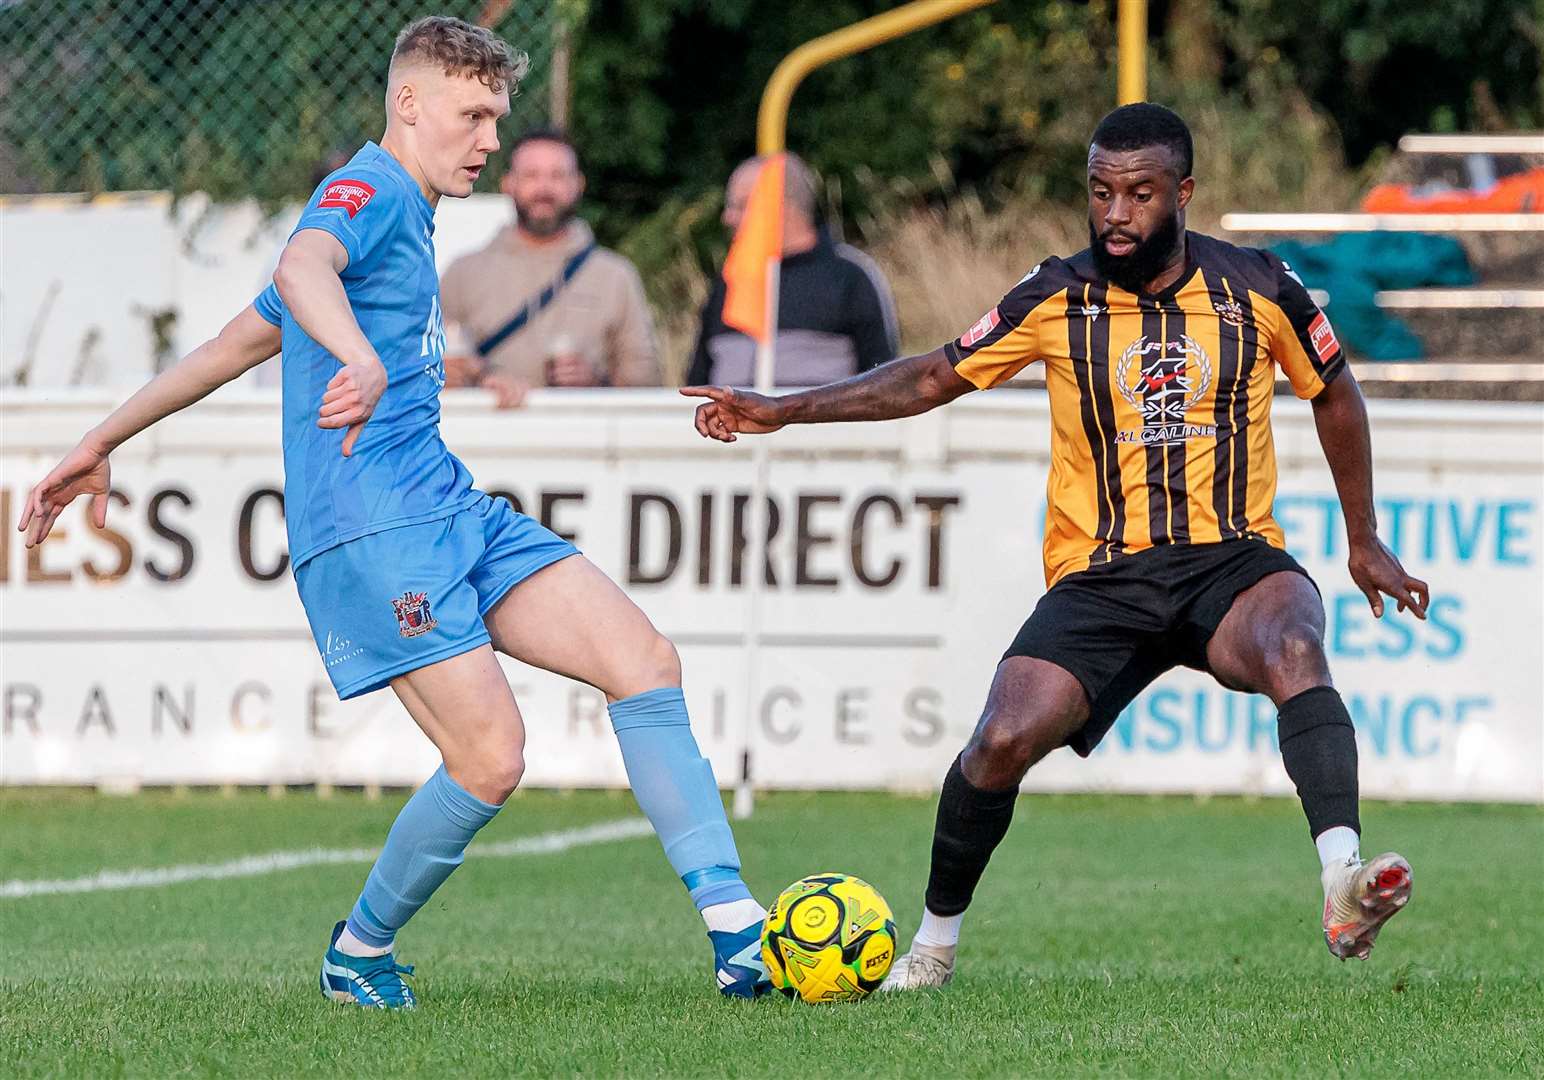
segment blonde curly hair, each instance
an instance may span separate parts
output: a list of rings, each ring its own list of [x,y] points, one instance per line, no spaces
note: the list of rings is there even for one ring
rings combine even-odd
[[[513,47],[486,28],[450,16],[429,16],[410,22],[397,36],[391,59],[391,69],[396,70],[404,63],[420,63],[437,67],[447,76],[474,76],[495,93],[514,92],[518,83],[529,71],[530,61],[526,53]]]

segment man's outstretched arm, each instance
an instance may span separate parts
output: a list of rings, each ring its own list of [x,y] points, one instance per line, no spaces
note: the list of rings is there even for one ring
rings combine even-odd
[[[789,424],[884,420],[916,415],[952,401],[977,387],[956,373],[942,348],[927,354],[894,360],[842,381],[783,396],[773,397],[728,387],[692,386],[680,389],[683,395],[711,399],[698,407],[695,420],[699,434],[725,442],[734,442],[738,434],[766,434]]]
[[[1428,584],[1409,575],[1394,554],[1379,540],[1373,499],[1370,433],[1364,398],[1348,366],[1311,400],[1318,436],[1335,482],[1347,530],[1349,549],[1348,569],[1356,585],[1364,593],[1375,616],[1382,617],[1385,593],[1396,600],[1399,610],[1409,609],[1424,620],[1429,597]]]
[[[83,437],[81,441],[28,495],[17,530],[26,532],[28,548],[42,542],[65,507],[79,495],[92,495],[92,517],[99,528],[105,525],[110,479],[108,455],[122,443],[167,416],[188,406],[280,351],[281,329],[266,320],[250,305],[227,324],[216,337],[200,345],[174,365],[156,376]]]

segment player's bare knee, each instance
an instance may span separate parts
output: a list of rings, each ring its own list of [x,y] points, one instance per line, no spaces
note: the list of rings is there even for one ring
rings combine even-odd
[[[1283,627],[1275,643],[1273,660],[1273,666],[1292,668],[1319,667],[1326,663],[1321,631],[1318,627],[1307,622],[1292,622]]]
[[[471,794],[486,802],[501,804],[515,791],[523,777],[525,765],[522,748],[513,745],[487,750],[471,771],[469,782],[463,784]]]
[[[1025,714],[996,712],[989,715],[978,728],[966,750],[966,777],[978,786],[990,789],[1000,788],[1019,781],[1031,765],[1044,754],[1045,733],[1037,718]]]
[[[1264,683],[1279,698],[1322,683],[1328,676],[1328,665],[1320,628],[1308,621],[1295,621],[1285,625],[1266,649],[1264,660]]]
[[[656,633],[652,644],[651,655],[655,688],[680,686],[682,678],[682,667],[678,651],[671,640],[664,635]]]
[[[649,637],[633,655],[635,661],[632,671],[617,689],[605,688],[613,697],[624,698],[656,689],[681,686],[682,676],[681,660],[674,644],[664,635],[651,630]]]

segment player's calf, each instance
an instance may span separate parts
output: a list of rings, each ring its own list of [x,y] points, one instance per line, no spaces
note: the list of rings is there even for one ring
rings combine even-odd
[[[1009,656],[999,665],[984,713],[969,743],[946,774],[938,806],[923,917],[909,953],[899,958],[882,988],[889,991],[944,985],[952,978],[960,924],[993,852],[1006,834],[1014,812],[1019,784],[1029,767],[1067,740],[1086,720],[1090,709],[1080,682],[1059,665],[1029,656]]]
[[[760,935],[765,913],[741,879],[739,858],[710,762],[702,755],[691,730],[684,697],[679,687],[662,687],[613,702],[608,709],[635,797],[653,825],[671,865],[681,879],[705,923],[714,952],[715,979],[725,996],[756,997],[771,988],[760,953]]]

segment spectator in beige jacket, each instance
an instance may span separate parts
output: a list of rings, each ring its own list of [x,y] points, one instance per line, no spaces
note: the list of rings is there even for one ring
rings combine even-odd
[[[446,361],[448,386],[482,386],[494,391],[501,407],[518,407],[531,387],[659,386],[661,373],[652,320],[637,270],[623,255],[597,245],[589,226],[574,215],[585,185],[575,147],[561,132],[537,129],[516,140],[502,189],[512,200],[516,219],[494,236],[486,248],[453,262],[441,279],[441,303],[452,342]]]

